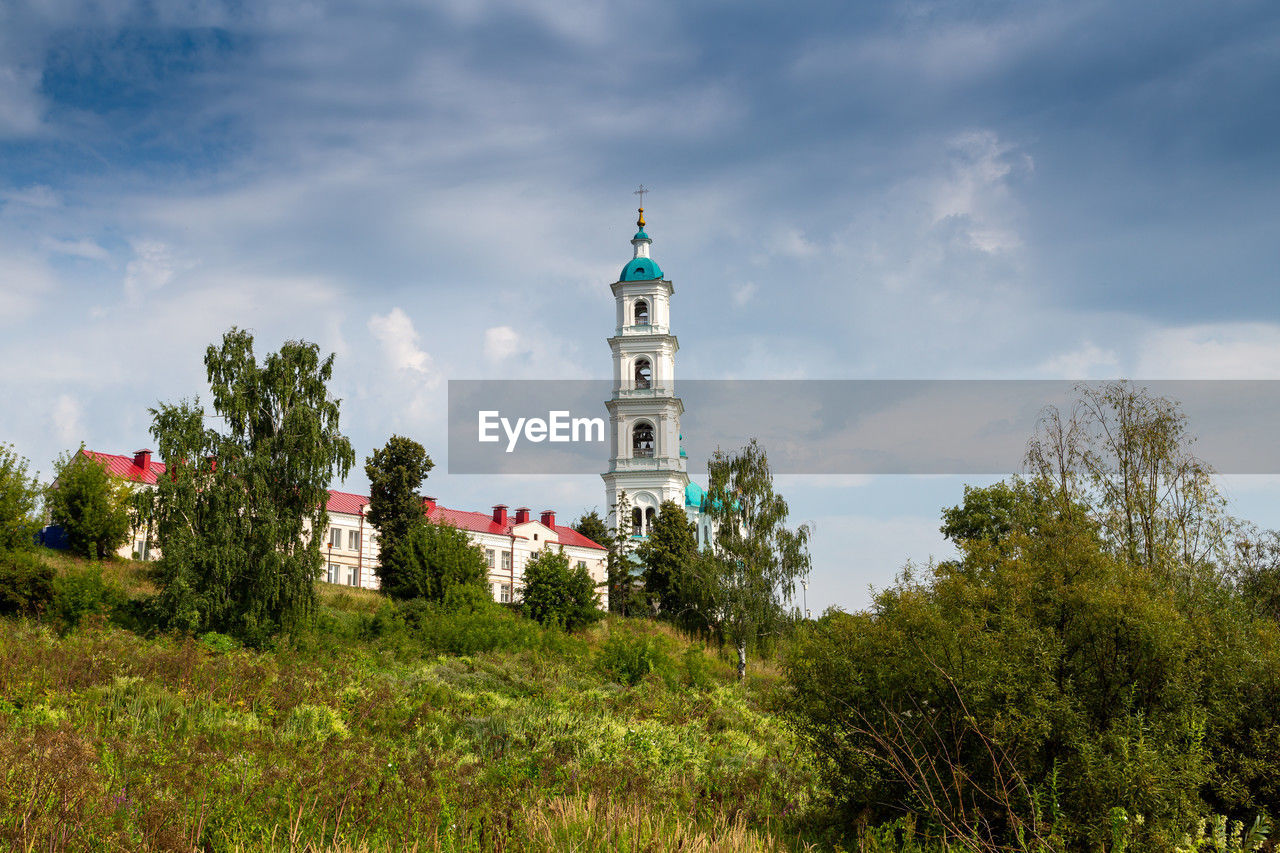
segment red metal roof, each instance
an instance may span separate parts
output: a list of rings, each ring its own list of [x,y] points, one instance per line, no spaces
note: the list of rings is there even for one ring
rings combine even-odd
[[[137,464],[137,457],[102,453],[85,450],[84,455],[104,465],[112,476],[144,484],[154,484],[158,475],[164,473],[165,469],[164,463],[152,460],[148,470]]]
[[[451,509],[437,505],[427,509],[427,518],[434,523],[445,523],[463,530],[500,535],[511,535],[516,522],[508,515],[508,524],[502,525],[495,522],[490,513]],[[326,509],[330,512],[358,515],[369,502],[368,496],[330,490]],[[569,527],[557,526],[554,529],[560,544],[603,551],[605,548]]]

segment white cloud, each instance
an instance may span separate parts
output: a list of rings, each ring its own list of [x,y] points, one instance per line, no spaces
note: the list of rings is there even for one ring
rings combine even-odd
[[[380,343],[385,357],[393,370],[406,371],[428,377],[432,371],[432,360],[431,355],[419,347],[419,336],[410,317],[401,308],[395,307],[386,315],[375,315],[370,318],[367,325],[369,330]],[[438,381],[438,377],[432,377],[434,381]]]
[[[486,358],[493,362],[501,362],[516,354],[520,346],[520,338],[517,332],[509,326],[498,326],[487,329],[484,334],[484,351]]]
[[[1033,166],[1031,157],[1002,140],[991,130],[962,132],[949,140],[951,175],[936,186],[931,201],[934,225],[950,221],[958,224],[971,247],[988,254],[1004,253],[1019,247],[1022,242],[1013,224],[1014,214],[1008,183],[1011,177],[1030,172]]]
[[[61,203],[58,196],[49,186],[36,184],[22,189],[10,190],[0,194],[0,198],[9,203],[32,207],[50,209],[58,207]],[[4,89],[3,84],[0,80],[0,90]]]
[[[753,299],[758,289],[757,285],[753,282],[745,282],[734,287],[732,295],[733,302],[735,306],[740,307],[744,306]]]
[[[1146,379],[1280,379],[1280,325],[1268,323],[1219,323],[1166,328],[1146,334],[1139,348],[1134,375]]]
[[[0,137],[14,137],[30,135],[40,129],[42,106],[37,90],[40,83],[40,74],[38,69],[17,68],[10,65],[0,65]]]
[[[124,287],[126,297],[131,301],[136,301],[165,286],[173,279],[176,269],[172,251],[164,244],[154,240],[138,240],[133,243],[134,258],[126,265]]]
[[[43,245],[49,252],[92,260],[106,261],[111,257],[108,251],[91,239],[69,240],[60,240],[52,238],[47,238]]]
[[[11,324],[24,320],[30,316],[41,299],[57,289],[57,279],[42,260],[22,251],[6,251],[6,246],[0,245],[0,326]]]
[[[50,413],[50,423],[54,433],[62,446],[70,446],[86,438],[84,427],[82,422],[83,408],[77,400],[68,394],[59,394]]]
[[[1052,356],[1034,370],[1033,374],[1049,378],[1072,379],[1088,379],[1114,377],[1120,375],[1119,358],[1114,350],[1100,348],[1091,341],[1087,341],[1078,348]]]

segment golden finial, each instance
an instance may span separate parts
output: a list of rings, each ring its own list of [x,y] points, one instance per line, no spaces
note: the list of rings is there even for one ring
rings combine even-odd
[[[643,215],[644,211],[643,205],[644,197],[650,190],[646,188],[641,184],[637,190],[632,193],[639,196],[641,205],[638,210],[639,214],[637,225],[639,228],[643,229],[645,224]]]

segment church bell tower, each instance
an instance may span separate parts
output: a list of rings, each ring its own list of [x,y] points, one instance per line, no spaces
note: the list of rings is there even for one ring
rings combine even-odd
[[[671,332],[670,300],[674,289],[650,255],[651,239],[645,231],[644,208],[640,207],[636,233],[632,239],[633,257],[623,268],[618,280],[611,285],[616,304],[616,330],[608,340],[613,360],[612,395],[606,406],[610,415],[611,455],[608,471],[603,474],[610,515],[615,515],[621,494],[625,492],[629,517],[614,518],[618,529],[646,537],[662,502],[670,499],[683,507],[689,479],[681,441],[680,419],[684,404],[675,396],[674,365],[679,342]]]

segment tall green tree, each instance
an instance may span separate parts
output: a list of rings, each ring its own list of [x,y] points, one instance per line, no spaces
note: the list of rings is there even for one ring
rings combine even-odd
[[[526,565],[523,576],[522,608],[529,617],[543,624],[556,624],[569,631],[575,630],[599,619],[598,598],[594,583],[585,567],[570,567],[569,557],[560,549],[543,548]]]
[[[483,591],[486,583],[487,567],[481,548],[462,530],[447,524],[437,524],[420,517],[399,540],[391,551],[383,551],[378,572],[382,589],[389,596],[399,599],[423,599],[435,602],[443,602],[451,590],[468,586]]]
[[[610,510],[615,525],[612,533],[604,543],[609,549],[606,580],[609,595],[608,602],[609,612],[624,615],[638,611],[644,606],[643,594],[636,581],[636,573],[639,566],[634,557],[638,542],[633,526],[631,501],[625,490],[619,493],[617,502]]]
[[[617,572],[619,547],[616,535],[609,528],[605,520],[600,517],[597,511],[593,510],[581,516],[570,525],[572,529],[606,549],[606,579],[604,584],[608,598],[608,612],[621,612],[621,602],[615,602],[614,590]]]
[[[696,614],[703,600],[703,593],[695,565],[699,556],[694,525],[689,520],[682,506],[672,501],[664,501],[660,507],[647,539],[637,549],[637,556],[644,567],[642,575],[645,595],[653,611],[664,618],[689,627],[698,627],[690,622],[690,616]]]
[[[219,344],[207,347],[204,361],[212,399],[211,413],[195,401],[161,405],[153,411],[152,433],[168,468],[154,491],[151,515],[162,555],[155,569],[161,608],[171,627],[188,631],[218,630],[259,645],[281,630],[293,631],[310,620],[316,605],[315,581],[324,565],[319,534],[327,528],[327,490],[332,477],[345,477],[354,463],[353,447],[339,429],[339,401],[329,395],[334,356],[322,357],[316,344],[291,340],[259,363],[254,354],[252,334],[232,327]],[[205,425],[217,419],[220,431]]]
[[[131,489],[128,484],[111,476],[104,465],[85,453],[82,444],[78,451],[63,453],[57,461],[55,480],[47,491],[46,500],[52,521],[65,531],[70,549],[79,554],[100,559],[111,554],[127,540],[132,526],[131,513]]]
[[[609,547],[612,537],[604,521],[595,510],[582,515],[569,526],[578,533],[607,548]]]
[[[808,551],[809,527],[804,524],[792,529],[787,526],[789,508],[785,499],[774,491],[772,474],[764,448],[754,438],[744,447],[733,453],[717,450],[708,462],[709,488],[705,504],[715,524],[715,547],[700,560],[705,602],[702,615],[737,651],[739,680],[745,679],[748,645],[778,629],[786,621],[785,602],[793,598],[796,581],[807,577],[811,563]]]
[[[1079,397],[1069,411],[1047,408],[1028,446],[1027,465],[1036,476],[1052,484],[1061,502],[1086,505],[1099,523],[1108,545],[1130,564],[1165,571],[1200,569],[1229,555],[1233,524],[1225,511],[1225,501],[1213,484],[1211,468],[1192,453],[1193,438],[1180,404],[1125,381],[1077,385]]]
[[[365,471],[370,483],[370,500],[366,517],[378,533],[380,553],[389,553],[395,550],[400,542],[424,516],[423,499],[419,489],[435,465],[423,446],[410,438],[394,434],[382,448],[376,450],[366,459]]]
[[[12,445],[0,444],[0,552],[30,547],[41,526],[39,512],[42,490],[36,478],[28,474],[28,460],[18,454]]]

